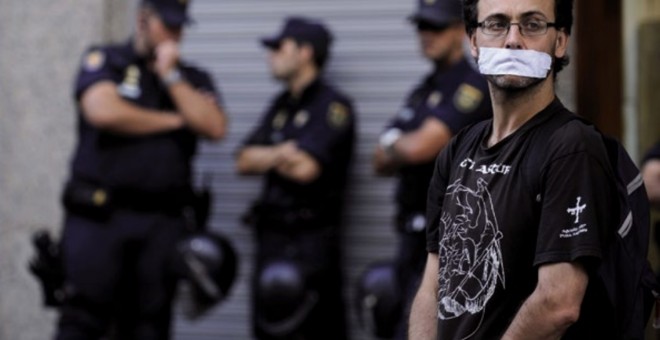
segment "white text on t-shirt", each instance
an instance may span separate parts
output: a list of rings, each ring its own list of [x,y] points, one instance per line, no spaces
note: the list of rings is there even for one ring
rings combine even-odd
[[[460,163],[460,167],[469,169],[470,170],[484,174],[501,174],[506,175],[510,172],[511,166],[503,164],[487,164],[477,165],[472,159],[466,158]]]

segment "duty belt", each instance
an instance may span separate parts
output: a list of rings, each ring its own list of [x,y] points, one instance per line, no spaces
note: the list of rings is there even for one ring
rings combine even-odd
[[[318,230],[326,227],[333,223],[327,218],[323,218],[323,214],[319,213],[316,209],[306,208],[299,208],[279,207],[257,203],[255,203],[242,220],[247,224],[252,225],[258,228],[279,229],[284,229],[292,232],[310,230]]]
[[[191,203],[192,199],[192,190],[176,190],[157,193],[131,189],[115,189],[105,186],[89,182],[77,180],[72,180],[67,183],[63,195],[63,201],[64,205],[69,211],[100,216],[107,214],[116,209],[123,209],[146,212],[155,212],[174,215],[179,215],[185,207]]]

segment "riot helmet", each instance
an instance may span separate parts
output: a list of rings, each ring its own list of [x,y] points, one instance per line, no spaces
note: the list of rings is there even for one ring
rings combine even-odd
[[[222,301],[227,297],[235,279],[238,265],[236,251],[227,238],[216,234],[206,232],[194,234],[184,239],[178,244],[175,265],[176,271],[191,285],[192,305],[186,312],[189,317],[194,318],[200,315],[216,304]]]
[[[267,263],[258,274],[256,285],[257,322],[260,329],[272,336],[285,338],[291,336],[300,328],[318,301],[318,293],[308,288],[307,278],[302,269],[297,263],[287,260],[277,260]]]
[[[368,266],[360,277],[358,284],[356,298],[356,306],[358,313],[358,317],[360,325],[376,337],[388,339],[393,337],[402,315],[402,308],[403,304],[402,297],[396,276],[396,265],[391,261],[379,261]]]

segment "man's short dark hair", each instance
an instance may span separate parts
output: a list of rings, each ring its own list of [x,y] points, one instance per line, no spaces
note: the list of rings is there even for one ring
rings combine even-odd
[[[323,49],[316,47],[312,44],[308,42],[299,40],[294,38],[294,40],[298,46],[306,45],[313,50],[313,61],[315,65],[319,71],[323,70],[328,59],[329,55],[329,49]]]
[[[555,0],[555,21],[557,29],[562,29],[566,34],[570,35],[572,30],[573,20],[573,0]],[[467,33],[470,37],[474,33],[478,26],[478,12],[477,7],[479,0],[463,0],[463,16]],[[565,66],[569,64],[569,56],[565,56],[561,58],[555,58],[553,70],[554,75],[561,71]]]

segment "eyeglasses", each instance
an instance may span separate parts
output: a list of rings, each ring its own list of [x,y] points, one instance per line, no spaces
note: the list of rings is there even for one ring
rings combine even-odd
[[[522,36],[539,36],[547,33],[548,27],[557,27],[555,22],[546,22],[546,21],[534,18],[528,18],[516,23],[501,19],[487,19],[477,24],[477,25],[485,35],[500,37],[508,34],[512,25],[517,25]]]

